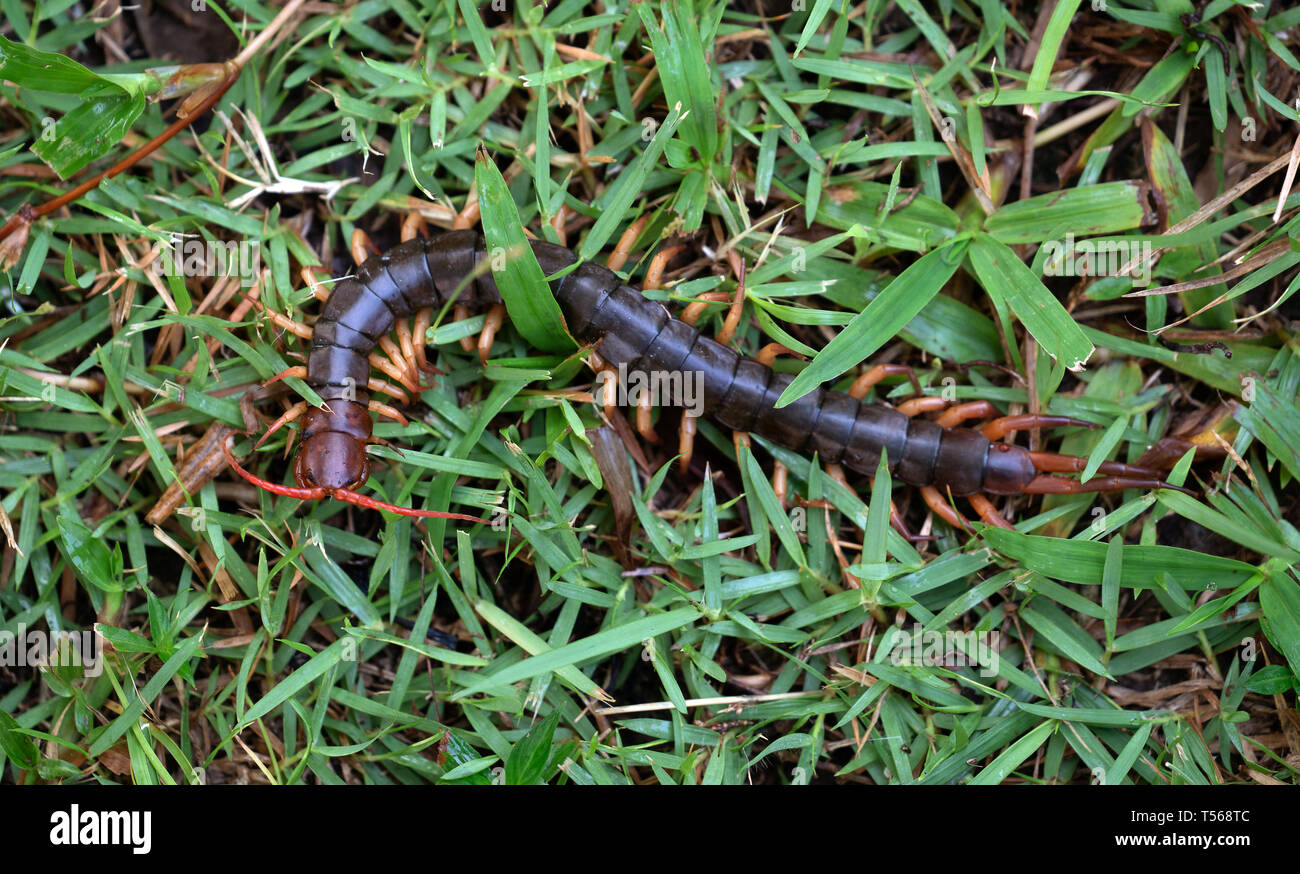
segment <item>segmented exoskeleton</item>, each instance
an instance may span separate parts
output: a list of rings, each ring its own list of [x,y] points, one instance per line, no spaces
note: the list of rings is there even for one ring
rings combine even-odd
[[[848,394],[819,388],[779,410],[774,404],[792,379],[703,335],[604,267],[586,261],[550,283],[573,338],[594,346],[605,363],[646,372],[702,372],[703,411],[725,426],[740,432],[753,432],[798,452],[818,454],[823,464],[841,464],[859,473],[874,475],[884,449],[891,474],[910,485],[946,487],[954,495],[1084,492],[1131,488],[1172,488],[1157,472],[1113,462],[1102,463],[1098,476],[1086,482],[1046,472],[1083,471],[1085,459],[1040,452],[993,440],[980,431],[910,417],[887,405],[861,402]],[[396,322],[425,307],[441,305],[458,292],[457,303],[484,306],[501,303],[482,236],[472,231],[452,231],[433,238],[410,240],[362,263],[355,276],[338,282],[314,325],[306,379],[326,403],[324,408],[307,407],[302,422],[303,441],[293,469],[299,490],[258,480],[231,461],[241,475],[278,493],[308,499],[332,496],[361,504],[421,515],[468,517],[399,508],[356,495],[367,476],[366,444],[372,441],[366,391],[370,369],[367,355]],[[538,241],[532,244],[540,265],[549,277],[578,259],[564,247]],[[1018,428],[1086,423],[1055,416],[1020,416],[998,420],[990,433],[1000,436]]]

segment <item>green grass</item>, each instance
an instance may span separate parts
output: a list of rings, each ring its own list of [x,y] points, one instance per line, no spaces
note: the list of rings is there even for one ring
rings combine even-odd
[[[293,19],[273,48],[258,51],[216,109],[138,166],[10,238],[0,355],[5,555],[0,570],[0,632],[98,629],[106,644],[102,669],[0,665],[0,782],[539,783],[1294,783],[1300,627],[1298,508],[1300,350],[1294,333],[1299,195],[1283,189],[1284,167],[1238,184],[1292,148],[1297,113],[1274,88],[1300,68],[1292,51],[1300,11],[1212,4],[1193,22],[1189,2],[1058,4],[1031,58],[1022,57],[1038,12],[1003,4],[825,3],[764,19],[739,2],[507,5],[385,0]],[[701,419],[692,473],[675,469],[677,411],[656,411],[662,445],[640,444],[649,466],[600,451],[598,410],[566,391],[592,382],[529,258],[512,259],[499,278],[511,315],[485,366],[456,342],[484,324],[441,314],[429,354],[444,372],[398,425],[381,418],[369,492],[389,501],[495,519],[473,527],[259,494],[225,468],[155,527],[145,519],[198,439],[216,424],[244,430],[248,391],[300,360],[307,345],[241,305],[237,279],[153,274],[141,265],[174,233],[257,245],[260,300],[300,320],[317,311],[300,268],[341,273],[355,230],[388,247],[411,210],[446,228],[474,190],[488,240],[510,248],[529,232],[558,242],[552,220],[565,209],[570,249],[601,261],[633,222],[645,221],[624,272],[637,284],[660,241],[679,233],[686,247],[659,298],[677,313],[702,293],[737,289],[727,249],[745,263],[745,310],[732,345],[752,355],[772,339],[807,357],[777,359],[795,378],[782,403],[824,383],[844,390],[865,364],[912,363],[927,393],[1074,416],[1099,427],[1043,434],[1051,451],[1132,462],[1194,412],[1221,412],[1201,441],[1232,452],[1175,466],[1169,477],[1196,490],[1012,499],[1016,530],[954,531],[884,469],[851,492],[812,459],[753,438],[752,451]],[[106,63],[99,22],[56,2],[10,2],[0,63],[0,206],[7,216],[71,188],[30,168],[104,167],[171,123],[156,101],[158,58]],[[1070,238],[1149,246],[1162,253],[1149,282],[1053,275],[1052,247]],[[279,11],[268,3],[207,3],[203,21],[250,41]],[[260,475],[289,484],[285,428],[254,454],[244,437],[234,447]],[[931,540],[910,544],[888,525],[889,497]],[[307,387],[289,379],[290,392],[256,404],[261,430]],[[935,664],[935,640],[982,664]],[[697,325],[716,334],[729,307],[713,302]],[[898,404],[912,388],[892,378],[873,397]],[[31,49],[69,56],[54,80]],[[770,482],[776,461],[790,472],[785,505]],[[1024,138],[1038,137],[1022,179]]]

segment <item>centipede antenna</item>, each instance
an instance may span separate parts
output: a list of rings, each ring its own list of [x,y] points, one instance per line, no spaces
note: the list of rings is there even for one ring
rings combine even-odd
[[[326,490],[320,487],[312,488],[291,487],[273,483],[256,476],[243,468],[230,452],[229,445],[234,435],[230,435],[222,444],[222,450],[228,463],[240,476],[258,487],[276,494],[301,500],[318,500],[324,498],[327,494]]]
[[[455,519],[476,523],[490,521],[463,514],[425,510],[403,507],[386,502],[343,488],[333,489],[333,497],[356,505],[373,509],[382,510],[408,516]]]

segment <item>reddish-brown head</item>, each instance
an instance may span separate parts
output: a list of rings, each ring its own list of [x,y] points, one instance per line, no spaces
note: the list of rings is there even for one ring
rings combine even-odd
[[[371,439],[371,420],[366,406],[355,402],[335,399],[327,402],[328,411],[309,406],[302,419],[303,443],[294,465],[294,475],[299,488],[272,483],[246,471],[231,454],[228,438],[222,445],[222,451],[231,467],[243,478],[257,486],[273,493],[304,500],[317,500],[330,497],[364,507],[418,517],[456,519],[471,522],[485,521],[469,515],[401,507],[355,492],[367,479],[370,470],[365,447]]]
[[[294,477],[303,488],[322,488],[330,492],[340,489],[354,490],[365,484],[369,467],[365,448],[371,437],[371,419],[365,406],[355,402],[335,399],[327,402],[330,412],[310,406],[303,417],[303,443],[294,466]]]

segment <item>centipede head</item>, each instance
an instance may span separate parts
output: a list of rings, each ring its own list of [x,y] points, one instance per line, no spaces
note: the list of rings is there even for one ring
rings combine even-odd
[[[332,493],[339,489],[353,490],[362,487],[369,475],[369,466],[365,448],[371,437],[372,421],[365,406],[354,401],[335,399],[326,402],[328,409],[309,407],[302,418],[302,443],[294,465],[294,477],[302,488],[320,488]]]
[[[366,483],[370,468],[365,448],[370,438],[371,421],[364,406],[350,401],[334,400],[329,402],[330,410],[309,408],[303,417],[303,441],[293,469],[298,488],[272,483],[246,471],[233,457],[227,441],[222,448],[228,463],[242,477],[258,487],[273,493],[305,500],[317,500],[330,497],[365,507],[411,516],[458,519],[473,522],[483,521],[472,516],[402,507],[360,494],[356,490]]]

